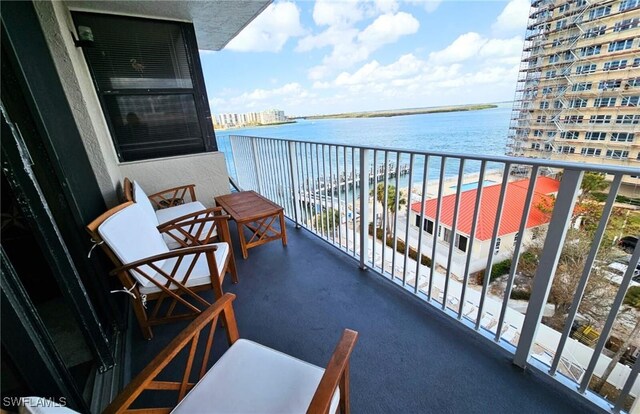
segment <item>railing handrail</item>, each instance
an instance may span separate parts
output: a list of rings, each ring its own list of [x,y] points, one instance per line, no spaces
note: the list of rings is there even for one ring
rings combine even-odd
[[[249,135],[235,135],[229,135],[229,138],[238,137],[279,141],[294,142],[317,145],[315,144],[345,147],[357,149],[384,151],[427,156],[454,158],[462,158],[470,160],[504,163],[509,163],[516,166],[524,164],[534,166],[572,170],[599,172],[609,174],[640,175],[640,168],[629,167],[613,165],[601,165],[586,163],[572,162],[535,158],[514,157],[503,155],[488,155],[465,153],[460,153],[441,151],[432,151],[416,150],[393,147],[369,146],[354,144],[350,144],[283,138],[265,137]]]

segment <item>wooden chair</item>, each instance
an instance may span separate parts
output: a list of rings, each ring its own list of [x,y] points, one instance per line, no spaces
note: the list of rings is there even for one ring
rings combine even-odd
[[[127,202],[111,209],[86,226],[94,242],[100,244],[117,268],[110,273],[118,277],[124,288],[123,292],[131,295],[133,308],[144,337],[149,340],[153,336],[151,327],[158,324],[194,317],[212,304],[196,292],[212,289],[217,299],[222,296],[222,283],[226,272],[231,273],[233,283],[239,282],[231,249],[227,216],[215,214],[214,209],[199,213],[197,218],[164,224],[159,230],[137,203]],[[165,242],[164,234],[180,242],[182,247],[171,251]],[[217,243],[200,244],[200,238],[208,243],[214,230],[221,240]],[[155,302],[151,309],[147,308],[147,302]],[[200,229],[194,233],[188,231],[195,228]],[[208,233],[203,231],[206,222]]]
[[[194,218],[194,214],[207,211],[207,208],[200,202],[196,200],[195,191],[195,184],[190,184],[168,189],[149,195],[147,195],[140,185],[135,180],[134,182],[125,177],[123,185],[124,197],[126,201],[132,201],[140,204],[144,211],[157,225],[162,226],[169,223],[176,223]],[[182,243],[176,242],[175,237],[171,237],[169,233],[164,233],[165,241],[170,249],[182,247]],[[202,223],[204,233],[208,232],[209,221]],[[214,231],[212,238],[217,237]]]
[[[199,316],[181,333],[170,342],[125,388],[105,410],[105,414],[142,412],[149,413],[239,413],[258,412],[266,414],[273,413],[335,413],[339,407],[342,414],[349,414],[349,359],[358,337],[358,332],[345,329],[325,370],[249,340],[240,339],[232,305],[235,295],[227,293]],[[143,392],[150,390],[157,392],[168,391],[177,394],[176,407],[141,407],[134,403]],[[221,314],[230,347],[211,368],[207,367],[218,319]],[[158,380],[159,374],[180,354],[187,356],[185,369],[180,378],[172,381]],[[205,344],[203,353],[197,353],[200,337]],[[194,369],[196,355],[203,355],[198,368]],[[153,402],[159,401],[160,394],[154,394]]]

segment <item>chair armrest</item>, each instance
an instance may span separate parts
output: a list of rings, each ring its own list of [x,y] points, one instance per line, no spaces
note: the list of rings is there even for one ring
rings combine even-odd
[[[340,403],[341,413],[348,414],[349,410],[348,390],[349,372],[349,359],[358,337],[358,332],[349,329],[345,329],[335,349],[327,366],[310,404],[306,414],[323,414],[328,413],[333,396],[337,387],[341,387]]]
[[[195,190],[195,184],[189,184],[167,189],[161,191],[147,196],[153,204],[159,209],[171,207],[184,203],[184,199],[188,193],[191,201],[196,201]]]
[[[134,270],[142,266],[147,265],[155,268],[154,263],[161,260],[164,260],[193,254],[194,255],[210,252],[214,253],[217,249],[217,245],[202,245],[198,246],[193,246],[176,249],[168,252],[159,254],[135,261],[119,267],[111,271],[109,275],[114,275],[120,272]]]
[[[222,214],[222,208],[216,207],[181,216],[158,226],[158,230],[162,233],[166,234],[178,242],[183,247],[206,244],[210,243],[213,238],[218,236],[221,241],[231,242],[228,223],[230,216]],[[207,227],[207,223],[212,224]]]
[[[167,391],[174,394],[178,391],[178,402],[183,398],[187,390],[195,384],[189,382],[191,375],[184,375],[181,382],[157,380],[158,376],[171,361],[184,349],[190,345],[191,350],[187,367],[187,374],[190,374],[192,369],[195,365],[195,354],[194,349],[198,344],[198,337],[206,338],[199,378],[203,376],[209,356],[218,317],[222,315],[230,346],[238,339],[237,325],[232,304],[236,296],[230,293],[226,293],[197,317],[160,352],[122,391],[109,405],[104,412],[109,414],[128,412],[132,403],[136,400],[139,395],[146,390]],[[157,412],[169,412],[172,408],[157,408]],[[203,332],[207,326],[211,327],[208,336]]]

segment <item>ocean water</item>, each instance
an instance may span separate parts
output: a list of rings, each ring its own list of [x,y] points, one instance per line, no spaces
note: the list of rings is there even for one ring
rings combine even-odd
[[[236,173],[231,155],[230,135],[239,135],[309,141],[342,145],[356,145],[413,150],[453,152],[464,154],[504,155],[511,111],[511,103],[501,103],[497,108],[477,111],[441,113],[378,118],[367,118],[308,120],[300,120],[296,123],[269,127],[249,128],[216,131],[216,136],[220,150],[225,152],[231,174]],[[440,168],[440,158],[429,160],[428,170],[429,180],[436,178]],[[421,181],[424,162],[421,158],[417,157],[414,167],[413,183]],[[450,177],[458,174],[459,166],[457,160],[449,160],[445,167],[445,176]],[[480,163],[471,161],[465,164],[465,173],[478,172]],[[502,166],[488,164],[488,169],[498,169]],[[401,164],[407,164],[408,156],[401,159]]]

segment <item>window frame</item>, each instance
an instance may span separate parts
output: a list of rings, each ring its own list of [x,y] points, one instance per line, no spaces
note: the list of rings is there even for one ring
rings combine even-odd
[[[163,19],[146,18],[115,14],[80,11],[71,11],[74,27],[79,25],[76,16],[84,15],[101,16],[120,19],[131,22],[157,22],[165,24],[173,24],[179,27],[182,34],[190,72],[192,84],[192,88],[116,89],[105,91],[100,88],[92,66],[89,61],[86,51],[83,47],[85,63],[90,73],[95,92],[99,100],[104,118],[110,133],[115,152],[120,163],[136,162],[214,152],[218,151],[218,147],[211,115],[195,32],[193,24],[186,22]],[[138,158],[125,160],[108,107],[107,98],[113,96],[143,96],[146,95],[192,95],[197,119],[202,139],[202,151],[158,155],[155,148],[150,148],[145,151],[143,156]]]

